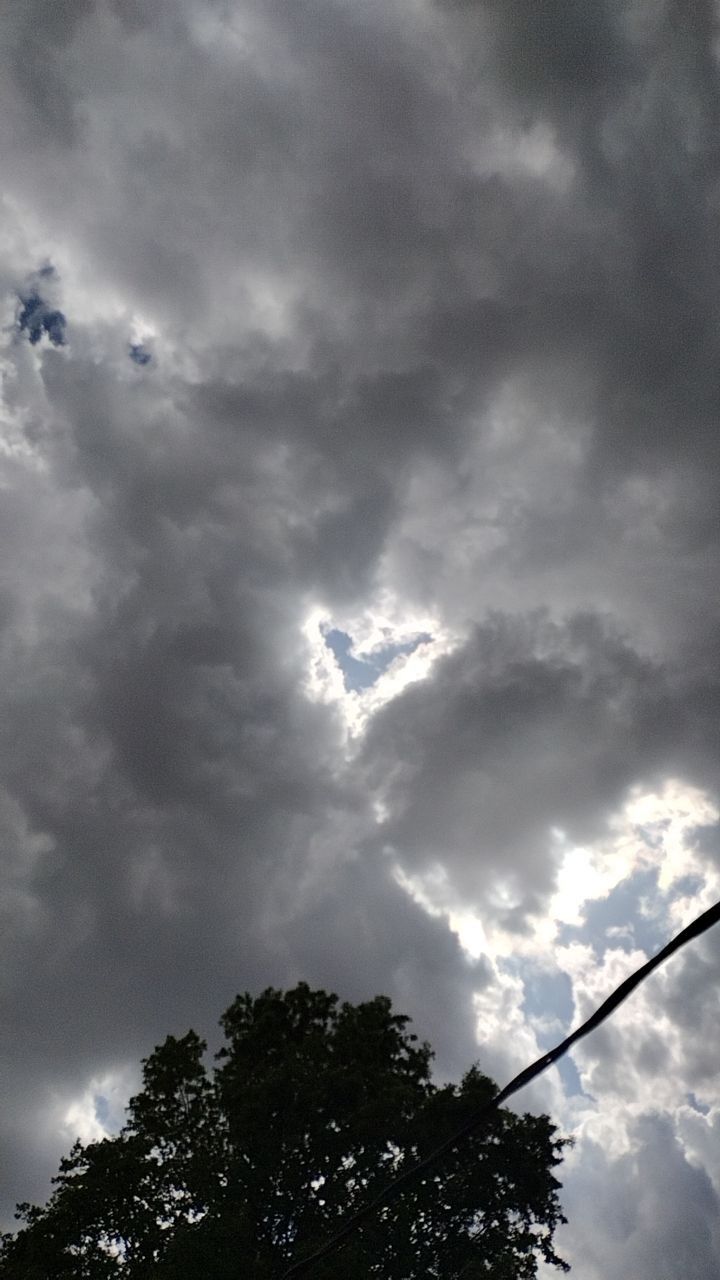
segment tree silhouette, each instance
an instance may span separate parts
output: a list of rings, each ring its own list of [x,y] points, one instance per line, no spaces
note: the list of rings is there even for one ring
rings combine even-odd
[[[117,1136],[83,1146],[78,1140],[62,1164],[47,1206],[18,1205],[23,1228],[0,1239],[0,1280],[122,1279],[135,1280],[276,1280],[290,1262],[316,1248],[348,1215],[460,1125],[497,1090],[474,1066],[458,1086],[433,1084],[430,1075],[431,1050],[407,1030],[408,1018],[394,1013],[387,997],[352,1006],[302,983],[290,991],[238,996],[220,1021],[226,1037],[213,1071],[204,1064],[205,1043],[192,1031],[180,1039],[169,1036],[144,1063],[142,1091],[129,1101],[126,1125]],[[502,1108],[456,1152],[411,1182],[400,1197],[356,1230],[337,1257],[319,1264],[312,1273],[320,1280],[342,1273],[346,1280],[413,1280],[419,1278],[518,1280],[536,1275],[538,1258],[568,1270],[553,1248],[553,1233],[562,1216],[554,1171],[566,1144],[546,1116],[518,1116]]]

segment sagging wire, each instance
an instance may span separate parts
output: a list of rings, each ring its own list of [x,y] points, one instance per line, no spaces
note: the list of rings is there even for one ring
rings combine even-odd
[[[398,1197],[407,1185],[477,1129],[491,1112],[499,1108],[506,1099],[528,1084],[565,1054],[578,1041],[596,1028],[633,992],[638,985],[676,951],[690,941],[701,935],[720,921],[720,902],[717,902],[682,930],[659,952],[623,981],[585,1022],[552,1050],[542,1056],[516,1076],[460,1128],[425,1157],[393,1180],[380,1192],[352,1215],[323,1245],[308,1256],[293,1263],[283,1273],[280,1280],[286,1280],[303,1275],[343,1245],[351,1234],[372,1215]]]

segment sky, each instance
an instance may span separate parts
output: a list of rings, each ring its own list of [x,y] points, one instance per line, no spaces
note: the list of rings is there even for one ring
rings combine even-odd
[[[152,0],[25,0],[0,16],[0,375],[0,802],[1,892],[0,1217],[10,1226],[16,1200],[45,1200],[60,1157],[73,1143],[117,1130],[143,1055],[191,1026],[217,1045],[217,1021],[237,992],[306,981],[354,1001],[385,992],[435,1047],[437,1079],[457,1079],[475,1061],[501,1085],[576,1025],[632,970],[720,895],[719,795],[720,23],[710,0]],[[512,1100],[519,1109],[546,1110],[575,1143],[563,1166],[561,1251],[580,1280],[703,1280],[720,1269],[720,930],[684,948],[564,1063]]]

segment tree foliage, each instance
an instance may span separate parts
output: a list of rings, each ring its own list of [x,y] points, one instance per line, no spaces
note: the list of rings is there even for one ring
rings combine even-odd
[[[355,1006],[302,984],[290,991],[238,996],[220,1021],[226,1037],[213,1071],[204,1064],[205,1045],[193,1031],[181,1038],[168,1037],[144,1063],[142,1091],[128,1104],[126,1125],[117,1136],[83,1146],[78,1140],[62,1164],[47,1206],[17,1206],[24,1227],[0,1240],[0,1280],[240,1280],[277,1280],[290,1262],[312,1251],[357,1208],[456,1129],[496,1091],[492,1082],[473,1067],[458,1086],[432,1083],[430,1047],[417,1041],[385,996]],[[539,1257],[567,1271],[553,1250],[553,1232],[562,1218],[554,1169],[566,1144],[546,1116],[516,1115],[504,1108],[456,1151],[411,1182],[399,1198],[356,1231],[339,1255],[318,1265],[312,1275],[327,1280],[341,1271],[346,1280],[414,1280],[418,1278],[517,1280],[535,1276]]]

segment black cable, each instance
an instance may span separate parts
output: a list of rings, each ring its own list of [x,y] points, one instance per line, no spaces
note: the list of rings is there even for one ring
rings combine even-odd
[[[498,1108],[509,1097],[527,1084],[566,1053],[572,1045],[595,1029],[618,1007],[647,976],[677,950],[691,940],[699,936],[720,921],[720,902],[717,902],[678,934],[657,954],[621,983],[616,989],[582,1025],[557,1046],[521,1072],[459,1129],[424,1158],[397,1177],[364,1206],[353,1214],[339,1230],[311,1255],[292,1264],[283,1273],[281,1280],[299,1276],[340,1247],[362,1222],[398,1196],[406,1184],[423,1172],[480,1126],[487,1115]]]

